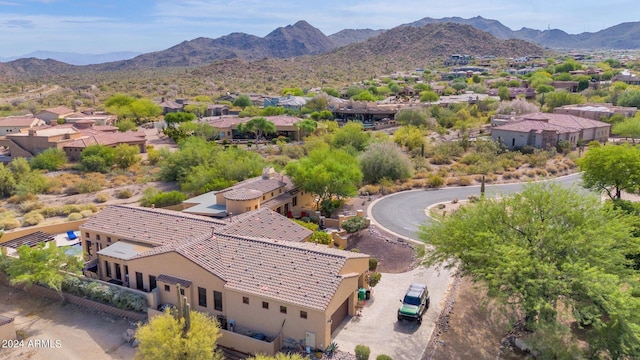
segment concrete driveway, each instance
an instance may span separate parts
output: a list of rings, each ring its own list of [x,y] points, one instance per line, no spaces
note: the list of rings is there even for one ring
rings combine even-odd
[[[355,316],[343,322],[333,335],[334,340],[338,345],[340,350],[354,353],[356,345],[360,344],[369,346],[371,350],[370,359],[375,359],[377,355],[384,354],[388,355],[395,359],[420,359],[435,327],[435,322],[440,314],[451,277],[450,271],[446,269],[437,269],[420,266],[408,272],[395,274],[383,273],[380,281],[373,289],[372,299],[368,300],[362,312],[362,316]],[[417,282],[426,284],[430,292],[431,302],[430,308],[425,312],[421,326],[409,321],[397,322],[397,310],[407,289],[412,282]]]

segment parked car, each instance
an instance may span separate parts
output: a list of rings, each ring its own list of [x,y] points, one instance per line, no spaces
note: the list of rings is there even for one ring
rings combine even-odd
[[[430,302],[429,294],[426,285],[417,283],[412,283],[401,301],[402,304],[398,310],[397,315],[398,321],[407,320],[414,320],[419,324],[421,323],[424,312],[428,309]]]

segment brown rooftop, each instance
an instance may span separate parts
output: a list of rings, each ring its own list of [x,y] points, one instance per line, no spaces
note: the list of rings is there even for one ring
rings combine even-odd
[[[190,287],[192,283],[191,281],[184,279],[167,275],[163,274],[161,274],[157,277],[157,281],[173,285],[177,285],[179,284],[183,287]]]
[[[238,189],[231,190],[223,193],[224,198],[228,200],[242,201],[249,200],[253,200],[259,198],[263,195],[263,192],[255,189],[247,188],[240,188]]]
[[[265,238],[277,240],[298,241],[303,241],[312,234],[312,231],[265,207],[257,210],[238,215],[233,217],[229,224],[219,229],[219,232],[227,235]]]

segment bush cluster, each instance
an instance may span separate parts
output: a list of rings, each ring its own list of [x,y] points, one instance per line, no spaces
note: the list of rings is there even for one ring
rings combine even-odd
[[[354,233],[359,231],[367,227],[366,220],[362,217],[356,217],[358,216],[350,218],[342,223],[342,228],[348,232],[346,233]]]
[[[93,281],[84,280],[74,276],[66,276],[62,284],[62,290],[68,293],[111,305],[123,310],[142,312],[148,306],[144,296],[113,286],[108,285]]]

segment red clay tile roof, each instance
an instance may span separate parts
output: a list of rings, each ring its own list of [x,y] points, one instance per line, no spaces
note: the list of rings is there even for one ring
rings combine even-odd
[[[183,287],[190,287],[192,283],[191,281],[184,279],[164,274],[160,274],[157,278],[157,281],[173,285],[175,285],[179,284]]]
[[[238,189],[234,189],[223,193],[223,197],[228,200],[242,201],[249,200],[253,200],[259,198],[263,195],[263,192],[259,190],[248,188],[240,188]]]
[[[91,218],[80,227],[82,231],[91,231],[115,234],[122,239],[157,245],[164,245],[189,241],[196,237],[201,238],[205,234],[211,235],[213,227],[225,226],[225,222],[206,217],[182,213],[174,211],[159,209],[153,209],[120,205],[113,205],[107,207]]]
[[[12,116],[4,117],[0,118],[0,127],[7,127],[11,126],[20,127],[29,127],[38,119],[30,115],[28,116]]]
[[[345,276],[340,273],[348,258],[366,258],[370,256],[336,249],[331,249],[324,245],[262,239],[255,239],[217,234],[213,238],[191,243],[180,248],[177,252],[224,280],[226,288],[324,311],[327,307]]]
[[[219,233],[223,233],[229,235],[243,237],[250,237],[265,238],[277,240],[283,240],[300,242],[304,240],[312,234],[312,231],[267,208],[261,208],[261,209],[241,214],[231,218],[229,224],[221,228],[217,229]]]
[[[543,131],[554,131],[559,133],[578,132],[584,129],[608,127],[612,125],[603,122],[566,114],[540,113],[533,113],[520,116],[509,122],[503,125],[497,126],[493,129],[500,130],[506,130],[520,132]]]
[[[60,115],[65,115],[74,113],[74,110],[69,108],[65,106],[59,106],[57,107],[45,109],[43,111],[49,112]]]
[[[291,181],[286,177],[276,174],[276,178],[266,179],[262,178],[261,176],[249,179],[238,183],[226,189],[219,191],[222,193],[226,192],[230,192],[239,189],[251,189],[260,191],[262,195],[263,194],[273,191],[284,186],[286,190]]]

